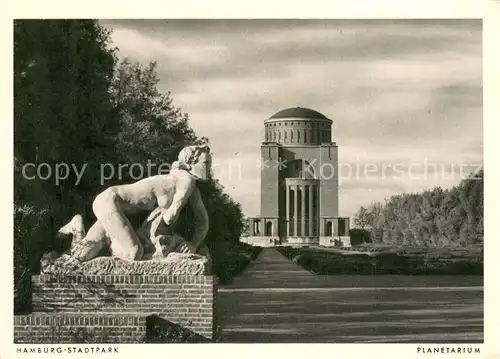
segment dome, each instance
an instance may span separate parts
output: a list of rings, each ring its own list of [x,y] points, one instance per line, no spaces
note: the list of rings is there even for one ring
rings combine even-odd
[[[282,110],[270,117],[270,119],[289,118],[303,118],[316,119],[329,120],[328,118],[319,112],[308,108],[298,107],[293,107],[295,108],[290,108]]]

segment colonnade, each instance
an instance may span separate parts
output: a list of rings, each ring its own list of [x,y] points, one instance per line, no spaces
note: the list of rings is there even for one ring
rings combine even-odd
[[[288,237],[310,237],[319,235],[318,231],[319,187],[319,181],[315,180],[306,180],[286,179],[286,228]]]

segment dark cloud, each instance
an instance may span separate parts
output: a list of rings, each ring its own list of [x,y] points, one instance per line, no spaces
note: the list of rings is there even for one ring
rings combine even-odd
[[[378,29],[382,26],[392,26],[396,25],[411,26],[415,25],[423,27],[427,26],[445,29],[454,29],[458,27],[476,32],[482,29],[482,19],[101,19],[100,21],[103,25],[108,27],[119,26],[131,28],[150,33],[166,32],[169,31],[173,33],[179,32],[186,33],[190,33],[199,36],[207,31],[215,33],[233,33],[236,31],[246,32],[244,31],[259,32],[287,28],[291,27],[300,28],[335,26],[340,28],[361,27],[369,29],[373,28]]]
[[[229,50],[223,66],[206,66],[192,67],[170,61],[167,57],[159,62],[164,77],[163,81],[171,86],[179,85],[183,88],[187,79],[201,77],[208,80],[216,78],[231,78],[235,79],[254,76],[288,76],[290,71],[285,65],[292,62],[324,62],[347,61],[358,59],[381,59],[402,56],[414,57],[423,54],[458,48],[463,49],[466,44],[478,45],[470,51],[480,50],[481,34],[477,29],[481,22],[472,20],[413,20],[409,21],[399,20],[167,20],[130,20],[110,21],[102,20],[103,24],[108,27],[134,29],[146,35],[162,40],[168,47],[172,40],[181,40],[194,46],[218,44]],[[314,36],[315,32],[320,32],[321,36]]]

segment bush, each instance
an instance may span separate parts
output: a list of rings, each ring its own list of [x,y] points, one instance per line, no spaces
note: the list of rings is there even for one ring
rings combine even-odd
[[[421,250],[417,253],[413,248],[411,256],[407,254],[400,248],[391,250],[382,247],[375,255],[361,254],[354,254],[346,255],[336,252],[286,247],[279,247],[278,251],[305,269],[317,274],[356,274],[361,275],[382,274],[427,275],[435,274],[440,275],[451,275],[456,274],[483,275],[483,265],[482,256],[463,255],[469,251],[454,251],[451,256],[438,258],[426,255],[430,252]],[[462,253],[462,257],[456,257],[457,253]]]
[[[355,246],[366,243],[372,243],[370,232],[364,229],[356,228],[352,228],[349,232],[350,237],[352,246]]]
[[[231,282],[234,277],[238,275],[246,268],[248,264],[256,258],[262,249],[259,247],[254,247],[247,244],[238,242],[239,243],[221,243],[216,247],[212,248],[211,255],[213,263],[213,272],[218,278],[220,284],[227,284]]]
[[[29,305],[30,295],[30,288],[31,274],[36,270],[43,252],[43,242],[39,239],[44,237],[43,236],[47,229],[47,220],[49,211],[46,209],[37,209],[33,206],[16,206],[15,204],[14,209],[14,299],[15,304],[14,306],[16,311],[21,311]]]

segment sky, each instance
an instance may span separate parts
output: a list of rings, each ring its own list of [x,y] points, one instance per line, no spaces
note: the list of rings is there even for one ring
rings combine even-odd
[[[214,172],[233,199],[241,203],[243,212],[250,217],[260,213],[260,146],[264,138],[264,121],[282,109],[299,106],[313,108],[333,120],[332,141],[337,142],[339,154],[339,216],[353,216],[360,207],[405,192],[417,192],[437,186],[449,188],[483,164],[482,88],[482,25],[480,20],[102,20],[100,24],[112,30],[111,38],[120,55],[145,64],[151,61],[158,62],[159,90],[171,92],[175,105],[189,114],[191,126],[199,136],[208,136],[213,154]]]

